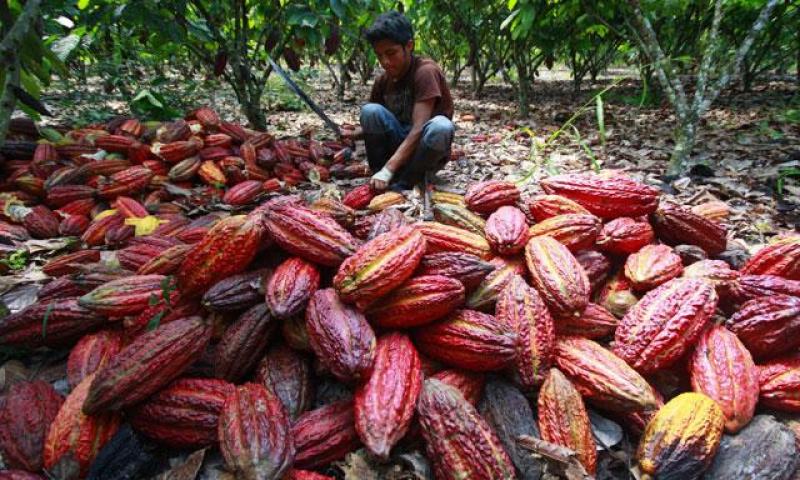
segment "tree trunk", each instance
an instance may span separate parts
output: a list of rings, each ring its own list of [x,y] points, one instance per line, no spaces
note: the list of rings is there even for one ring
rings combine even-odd
[[[675,136],[675,144],[670,161],[667,173],[669,175],[678,175],[682,173],[684,167],[690,158],[693,148],[696,142],[697,130],[699,119],[685,118],[679,121],[679,126]]]
[[[339,62],[338,67],[340,80],[337,86],[337,99],[341,102],[344,98],[347,86],[350,77],[345,62]]]
[[[267,123],[265,114],[259,102],[254,102],[249,99],[242,103],[242,111],[247,118],[252,128],[256,130],[263,131],[267,131]]]

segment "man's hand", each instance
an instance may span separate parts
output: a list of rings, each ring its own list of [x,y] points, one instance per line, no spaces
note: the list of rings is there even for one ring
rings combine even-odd
[[[344,126],[342,126],[341,133],[341,139],[350,141],[352,142],[359,139],[363,138],[363,129],[359,127],[355,127],[347,128]]]
[[[376,173],[371,177],[370,184],[371,188],[376,191],[382,191],[386,189],[390,180],[392,179],[393,173],[388,167],[389,166],[384,166],[380,171]]]

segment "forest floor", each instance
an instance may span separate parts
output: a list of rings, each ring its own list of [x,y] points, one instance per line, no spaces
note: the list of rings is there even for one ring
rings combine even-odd
[[[538,180],[547,175],[601,168],[621,170],[658,187],[690,206],[711,199],[725,200],[731,208],[730,238],[743,240],[748,250],[758,247],[775,234],[800,227],[800,101],[800,89],[795,81],[773,81],[756,84],[750,93],[731,89],[720,96],[703,120],[689,175],[676,179],[663,178],[673,145],[672,134],[676,119],[665,99],[641,103],[640,83],[623,70],[611,70],[597,84],[584,83],[581,92],[575,92],[565,70],[543,71],[535,86],[529,118],[518,118],[514,89],[504,84],[489,84],[481,98],[473,98],[467,80],[454,89],[456,134],[453,147],[464,156],[448,165],[439,175],[449,189],[462,190],[467,183],[485,179],[527,180],[522,189],[528,193],[538,192]],[[70,125],[74,119],[101,119],[104,114],[128,114],[127,106],[118,93],[105,94],[97,77],[77,88],[66,88],[46,98],[57,115],[52,122]],[[270,131],[278,136],[296,135],[313,127],[319,136],[330,135],[316,115],[285,90],[276,76],[270,77],[265,104]],[[187,108],[205,104],[212,106],[227,120],[246,122],[229,87],[216,81],[183,81],[173,75],[170,82],[161,86],[165,97],[176,99]],[[307,75],[302,79],[310,94],[336,122],[357,124],[359,109],[368,96],[369,86],[357,82],[338,100],[327,74]],[[613,83],[613,87],[602,96],[604,128],[599,128],[595,94]],[[577,116],[568,128],[563,127],[577,112]],[[552,133],[561,131],[555,140]]]

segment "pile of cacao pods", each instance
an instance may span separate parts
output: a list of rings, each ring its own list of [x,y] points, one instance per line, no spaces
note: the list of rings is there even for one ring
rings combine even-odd
[[[794,430],[755,409],[800,413],[800,236],[782,236],[739,265],[727,264],[727,207],[719,201],[688,207],[665,200],[655,188],[618,173],[557,175],[539,182],[543,193],[525,199],[515,184],[495,179],[470,185],[464,195],[442,191],[433,193],[435,221],[416,221],[403,213],[404,195],[393,192],[378,195],[365,185],[309,203],[283,190],[311,174],[322,182],[337,171],[352,176],[367,174],[361,164],[344,164],[341,144],[277,139],[224,122],[206,107],[180,121],[147,128],[137,120],[66,133],[63,145],[6,146],[0,237],[6,243],[61,236],[78,236],[77,249],[50,259],[41,270],[48,276],[36,303],[0,319],[0,346],[69,350],[66,368],[70,390],[65,399],[43,380],[13,384],[0,407],[0,452],[7,468],[0,479],[44,478],[44,472],[59,472],[62,478],[148,478],[153,445],[180,450],[219,447],[228,471],[242,479],[325,479],[331,465],[363,446],[378,462],[408,448],[424,448],[437,479],[539,479],[546,464],[519,443],[527,436],[567,448],[588,476],[596,473],[598,456],[587,408],[616,419],[639,444],[634,460],[644,478],[792,478],[797,465]],[[341,389],[337,400],[314,401],[323,384]],[[239,211],[208,209],[223,204]]]

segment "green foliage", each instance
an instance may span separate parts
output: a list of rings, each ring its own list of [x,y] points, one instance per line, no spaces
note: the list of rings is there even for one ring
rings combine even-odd
[[[14,270],[23,270],[28,265],[29,259],[29,252],[25,249],[18,249],[8,255],[4,258],[0,260],[0,264],[6,265],[9,269]]]
[[[783,191],[785,182],[787,178],[800,178],[800,168],[794,167],[789,168],[785,168],[780,170],[776,185],[778,194],[783,196]]]

